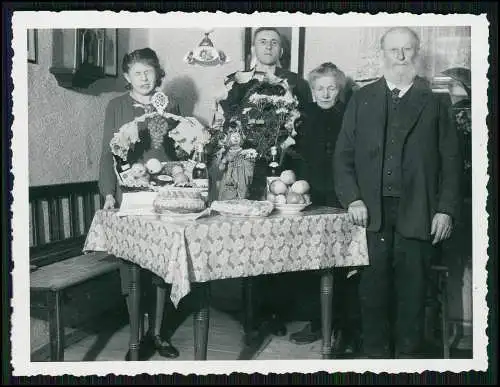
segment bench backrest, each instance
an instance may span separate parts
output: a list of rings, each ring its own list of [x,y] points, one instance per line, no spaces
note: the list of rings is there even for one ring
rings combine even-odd
[[[30,217],[30,265],[42,266],[80,254],[82,246],[96,210],[103,206],[103,199],[99,194],[97,182],[89,182],[29,187]]]

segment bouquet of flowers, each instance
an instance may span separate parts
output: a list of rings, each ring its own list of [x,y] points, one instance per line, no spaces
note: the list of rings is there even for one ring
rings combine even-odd
[[[242,86],[237,84],[219,104],[216,120],[211,129],[211,143],[217,149],[227,149],[231,133],[238,132],[243,140],[242,147],[250,157],[269,159],[271,147],[276,146],[286,147],[295,143],[293,138],[296,134],[295,123],[300,116],[298,109],[298,100],[292,93],[287,81],[272,75],[267,75],[262,79],[254,78]]]

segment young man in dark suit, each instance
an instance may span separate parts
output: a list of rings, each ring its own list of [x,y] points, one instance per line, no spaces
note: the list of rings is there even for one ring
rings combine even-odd
[[[380,40],[384,62],[382,78],[356,92],[349,102],[337,142],[334,158],[335,188],[339,199],[356,224],[366,227],[370,265],[362,269],[359,291],[362,320],[363,356],[370,358],[418,358],[423,334],[427,271],[430,259],[439,243],[450,237],[460,206],[461,158],[456,131],[449,117],[448,108],[434,95],[425,81],[416,75],[416,60],[419,49],[419,36],[408,27],[395,27],[387,31]],[[394,333],[390,321],[390,312],[394,312]]]
[[[280,58],[284,52],[282,38],[278,30],[273,27],[262,27],[254,30],[252,51],[253,59],[250,71],[239,71],[226,76],[225,83],[228,96],[219,102],[226,118],[231,116],[231,112],[236,111],[245,95],[255,79],[261,80],[267,77],[277,77],[286,80],[293,94],[297,97],[299,104],[299,111],[303,111],[306,104],[312,101],[311,91],[307,82],[295,73],[280,67]],[[274,334],[281,336],[286,335],[287,331],[282,318],[287,311],[288,304],[285,298],[288,294],[287,288],[288,284],[286,273],[276,275],[267,275],[252,279],[253,287],[259,306],[257,312],[257,322],[269,321],[271,330]],[[265,174],[255,171],[248,198],[260,200],[265,184]]]

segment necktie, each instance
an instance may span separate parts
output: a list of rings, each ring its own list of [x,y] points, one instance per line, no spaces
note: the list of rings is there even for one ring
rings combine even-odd
[[[399,94],[401,89],[395,88],[391,91],[391,95],[394,103],[398,103],[400,99]]]

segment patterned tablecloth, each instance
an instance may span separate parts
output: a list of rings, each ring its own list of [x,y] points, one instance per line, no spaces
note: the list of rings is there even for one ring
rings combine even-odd
[[[304,211],[299,215],[288,215],[272,214],[268,217],[256,218],[231,217],[218,215],[199,219],[195,221],[161,220],[138,216],[118,216],[116,211],[97,210],[92,223],[84,247],[84,251],[105,251],[116,256],[133,262],[159,276],[172,285],[171,298],[175,306],[190,292],[190,283],[221,279],[245,277],[276,273],[342,267],[363,266],[368,264],[365,229],[352,224],[343,210],[323,207]]]

